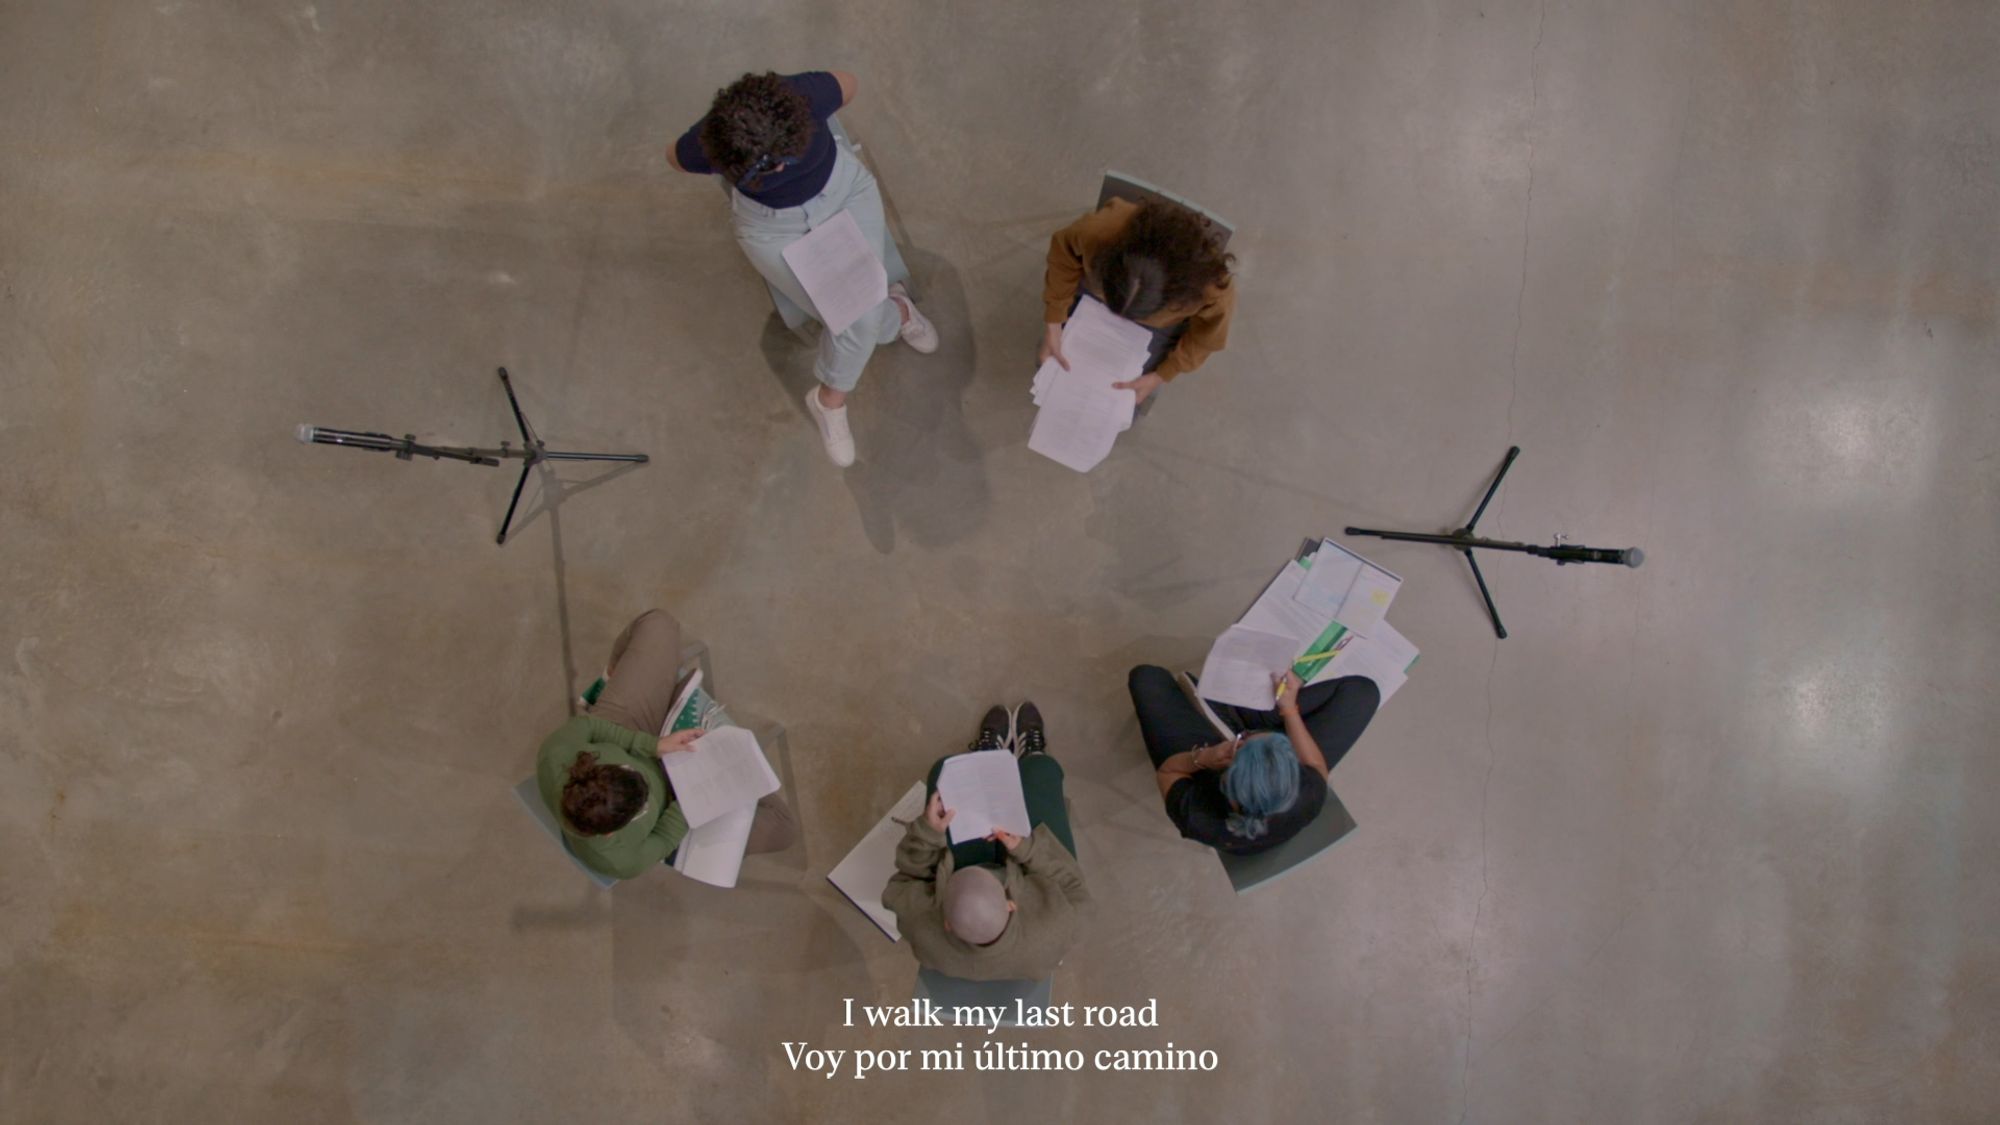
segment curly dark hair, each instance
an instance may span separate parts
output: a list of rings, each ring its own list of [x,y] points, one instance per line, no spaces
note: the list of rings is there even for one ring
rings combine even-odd
[[[745,186],[755,188],[761,183],[761,172],[778,163],[804,155],[813,138],[816,127],[808,101],[774,72],[747,74],[717,93],[697,138],[707,160],[731,182],[741,185],[745,177],[756,171],[759,179]]]
[[[1102,290],[1107,306],[1127,319],[1144,320],[1166,310],[1201,304],[1208,290],[1229,278],[1234,259],[1222,249],[1224,239],[1209,220],[1190,209],[1165,201],[1150,200],[1140,203],[1123,232],[1088,263],[1088,272]]]
[[[581,833],[594,836],[609,833],[628,824],[644,807],[648,794],[644,778],[635,770],[599,762],[595,754],[585,752],[578,755],[570,768],[562,794],[561,811],[566,820]]]

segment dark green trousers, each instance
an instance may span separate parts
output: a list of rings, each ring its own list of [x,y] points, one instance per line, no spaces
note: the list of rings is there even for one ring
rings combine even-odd
[[[1031,826],[1046,824],[1073,857],[1077,856],[1063,792],[1063,770],[1053,758],[1045,753],[1023,755],[1019,762],[1019,770]],[[978,838],[950,845],[955,866],[960,868],[980,864],[1001,865],[1004,850],[997,842]],[[936,783],[945,759],[941,758],[933,766],[926,777],[926,802],[936,791]]]

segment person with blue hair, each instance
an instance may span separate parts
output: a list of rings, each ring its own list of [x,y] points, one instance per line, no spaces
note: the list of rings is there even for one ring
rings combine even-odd
[[[1374,681],[1353,675],[1304,688],[1290,670],[1280,679],[1284,686],[1274,712],[1202,705],[1192,676],[1179,683],[1165,668],[1150,665],[1133,668],[1127,682],[1168,815],[1185,837],[1235,855],[1259,854],[1291,838],[1316,817],[1328,799],[1328,775],[1358,739],[1379,707],[1380,693]]]

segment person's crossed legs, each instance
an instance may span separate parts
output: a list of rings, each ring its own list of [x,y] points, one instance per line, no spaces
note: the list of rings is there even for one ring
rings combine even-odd
[[[1175,755],[1220,741],[1222,736],[1181,689],[1171,673],[1159,666],[1143,665],[1132,669],[1128,677],[1128,686],[1148,754],[1156,770],[1168,759]]]
[[[1133,668],[1127,681],[1147,750],[1156,769],[1172,755],[1217,742],[1220,736],[1166,669],[1148,664]],[[1365,677],[1350,676],[1307,687],[1300,693],[1300,715],[1331,770],[1354,745],[1380,705],[1378,685]],[[1219,717],[1244,732],[1283,731],[1283,719],[1275,710],[1261,711],[1211,703]]]
[[[1363,676],[1348,676],[1305,687],[1298,696],[1300,717],[1320,750],[1329,771],[1335,768],[1360,737],[1380,705],[1379,685]],[[1277,711],[1233,708],[1234,716],[1242,720],[1239,729],[1247,731],[1284,731],[1284,723]]]
[[[1064,795],[1064,772],[1058,762],[1043,749],[1021,754],[1018,764],[1031,829],[1045,823],[1074,858],[1077,852]],[[955,867],[1001,863],[1004,851],[998,843],[986,838],[950,844]],[[944,764],[953,754],[936,761],[926,776],[926,800],[937,791],[937,780]],[[1028,712],[1031,705],[1023,704],[1024,719],[1030,713],[1036,729],[1040,729],[1039,712]],[[967,752],[978,748],[976,742]]]
[[[657,735],[667,723],[669,711],[678,695],[682,645],[680,623],[665,610],[651,609],[635,618],[615,641],[607,667],[607,683],[588,713],[631,730]],[[775,793],[760,798],[745,852],[758,853],[783,850],[791,845],[797,834],[795,815],[780,795]]]

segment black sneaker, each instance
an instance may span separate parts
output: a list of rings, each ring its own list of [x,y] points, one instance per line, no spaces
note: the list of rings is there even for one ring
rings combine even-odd
[[[1024,701],[1015,708],[1011,719],[1014,730],[1014,751],[1017,757],[1033,753],[1046,753],[1046,739],[1042,716],[1034,703]]]
[[[968,746],[968,751],[1004,750],[1010,748],[1014,735],[1011,717],[1005,707],[996,705],[987,711],[982,719],[978,735]]]

